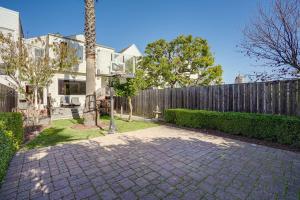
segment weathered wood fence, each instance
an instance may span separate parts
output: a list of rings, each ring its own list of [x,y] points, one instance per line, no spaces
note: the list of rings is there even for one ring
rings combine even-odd
[[[198,109],[218,111],[224,112],[228,111],[241,112],[264,113],[272,114],[291,115],[300,116],[300,79],[295,80],[251,83],[237,84],[229,84],[213,86],[204,86],[179,88],[153,89],[142,91],[132,99],[133,105],[133,112],[135,115],[147,117],[153,117],[153,112],[156,108],[157,105],[162,113],[165,109],[172,108],[179,108]],[[127,99],[120,97],[116,97],[115,106],[116,111],[121,113],[121,106],[124,113],[128,113],[129,108],[128,106]]]
[[[18,97],[17,92],[13,89],[5,85],[1,84],[0,85],[0,112],[11,112],[13,108],[16,108],[17,106],[17,101]]]

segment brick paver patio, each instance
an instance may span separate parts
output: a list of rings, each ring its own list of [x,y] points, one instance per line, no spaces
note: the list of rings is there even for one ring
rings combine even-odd
[[[219,137],[206,135],[201,133],[165,126],[161,126],[134,132],[107,136],[94,139],[23,152],[19,152],[12,160],[6,179],[0,191],[0,200],[11,199],[126,199],[130,200],[139,199],[237,199],[298,199],[300,187],[300,154]]]

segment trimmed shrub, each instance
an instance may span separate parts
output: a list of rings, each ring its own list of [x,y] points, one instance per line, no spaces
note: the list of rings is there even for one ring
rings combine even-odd
[[[300,147],[300,118],[296,117],[264,114],[249,113],[229,112],[221,112],[201,110],[175,109],[170,109],[165,111],[165,120],[170,123],[173,123],[180,126],[195,128],[213,129],[232,134],[271,141],[279,143],[284,144]]]
[[[12,131],[14,137],[17,141],[19,146],[21,144],[22,144],[24,137],[23,122],[21,113],[11,112],[2,112],[4,113],[0,113],[0,121],[3,121],[7,130]]]
[[[19,113],[0,113],[0,186],[2,181],[5,176],[8,165],[15,152],[19,147],[19,146],[23,141],[23,128],[22,115]]]
[[[15,152],[18,148],[18,143],[13,134],[12,131],[8,131],[3,121],[0,121],[0,184],[5,176],[6,172],[6,171],[10,161],[13,156]]]

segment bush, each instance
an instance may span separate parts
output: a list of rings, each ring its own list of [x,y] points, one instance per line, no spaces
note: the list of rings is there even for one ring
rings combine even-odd
[[[19,146],[23,141],[23,130],[22,117],[20,113],[0,113],[0,184],[5,176],[8,165],[15,152],[19,147]]]
[[[10,161],[15,152],[18,148],[18,143],[13,134],[12,131],[8,131],[3,121],[0,121],[0,183],[1,183],[6,173],[7,168]]]
[[[240,135],[253,138],[262,139],[279,143],[284,144],[300,147],[300,118],[296,117],[275,115],[263,114],[248,113],[228,112],[222,112],[199,110],[177,109],[170,109],[165,111],[165,120],[170,123],[173,123],[180,126],[195,128],[201,128],[218,130],[224,132],[232,134]]]
[[[21,113],[11,112],[2,112],[4,113],[0,113],[0,121],[3,121],[7,130],[12,131],[13,134],[18,143],[18,145],[22,144],[24,137],[23,122]]]

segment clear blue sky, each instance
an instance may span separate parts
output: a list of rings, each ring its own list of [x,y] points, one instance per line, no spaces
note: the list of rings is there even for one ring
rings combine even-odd
[[[257,69],[253,66],[254,61],[249,59],[239,52],[236,46],[242,39],[242,30],[250,20],[255,15],[257,6],[261,0],[126,0],[99,0],[96,6],[96,20],[97,42],[104,45],[111,46],[118,51],[134,42],[143,52],[147,43],[163,38],[169,40],[174,38],[180,34],[190,34],[207,39],[216,58],[216,63],[223,65],[224,75],[224,79],[226,83],[232,83],[235,77],[239,72],[245,74]],[[84,0],[0,0],[0,6],[15,10],[20,12],[25,37],[29,37],[41,35],[49,33],[59,33],[65,35],[70,35],[83,33],[84,27]]]

